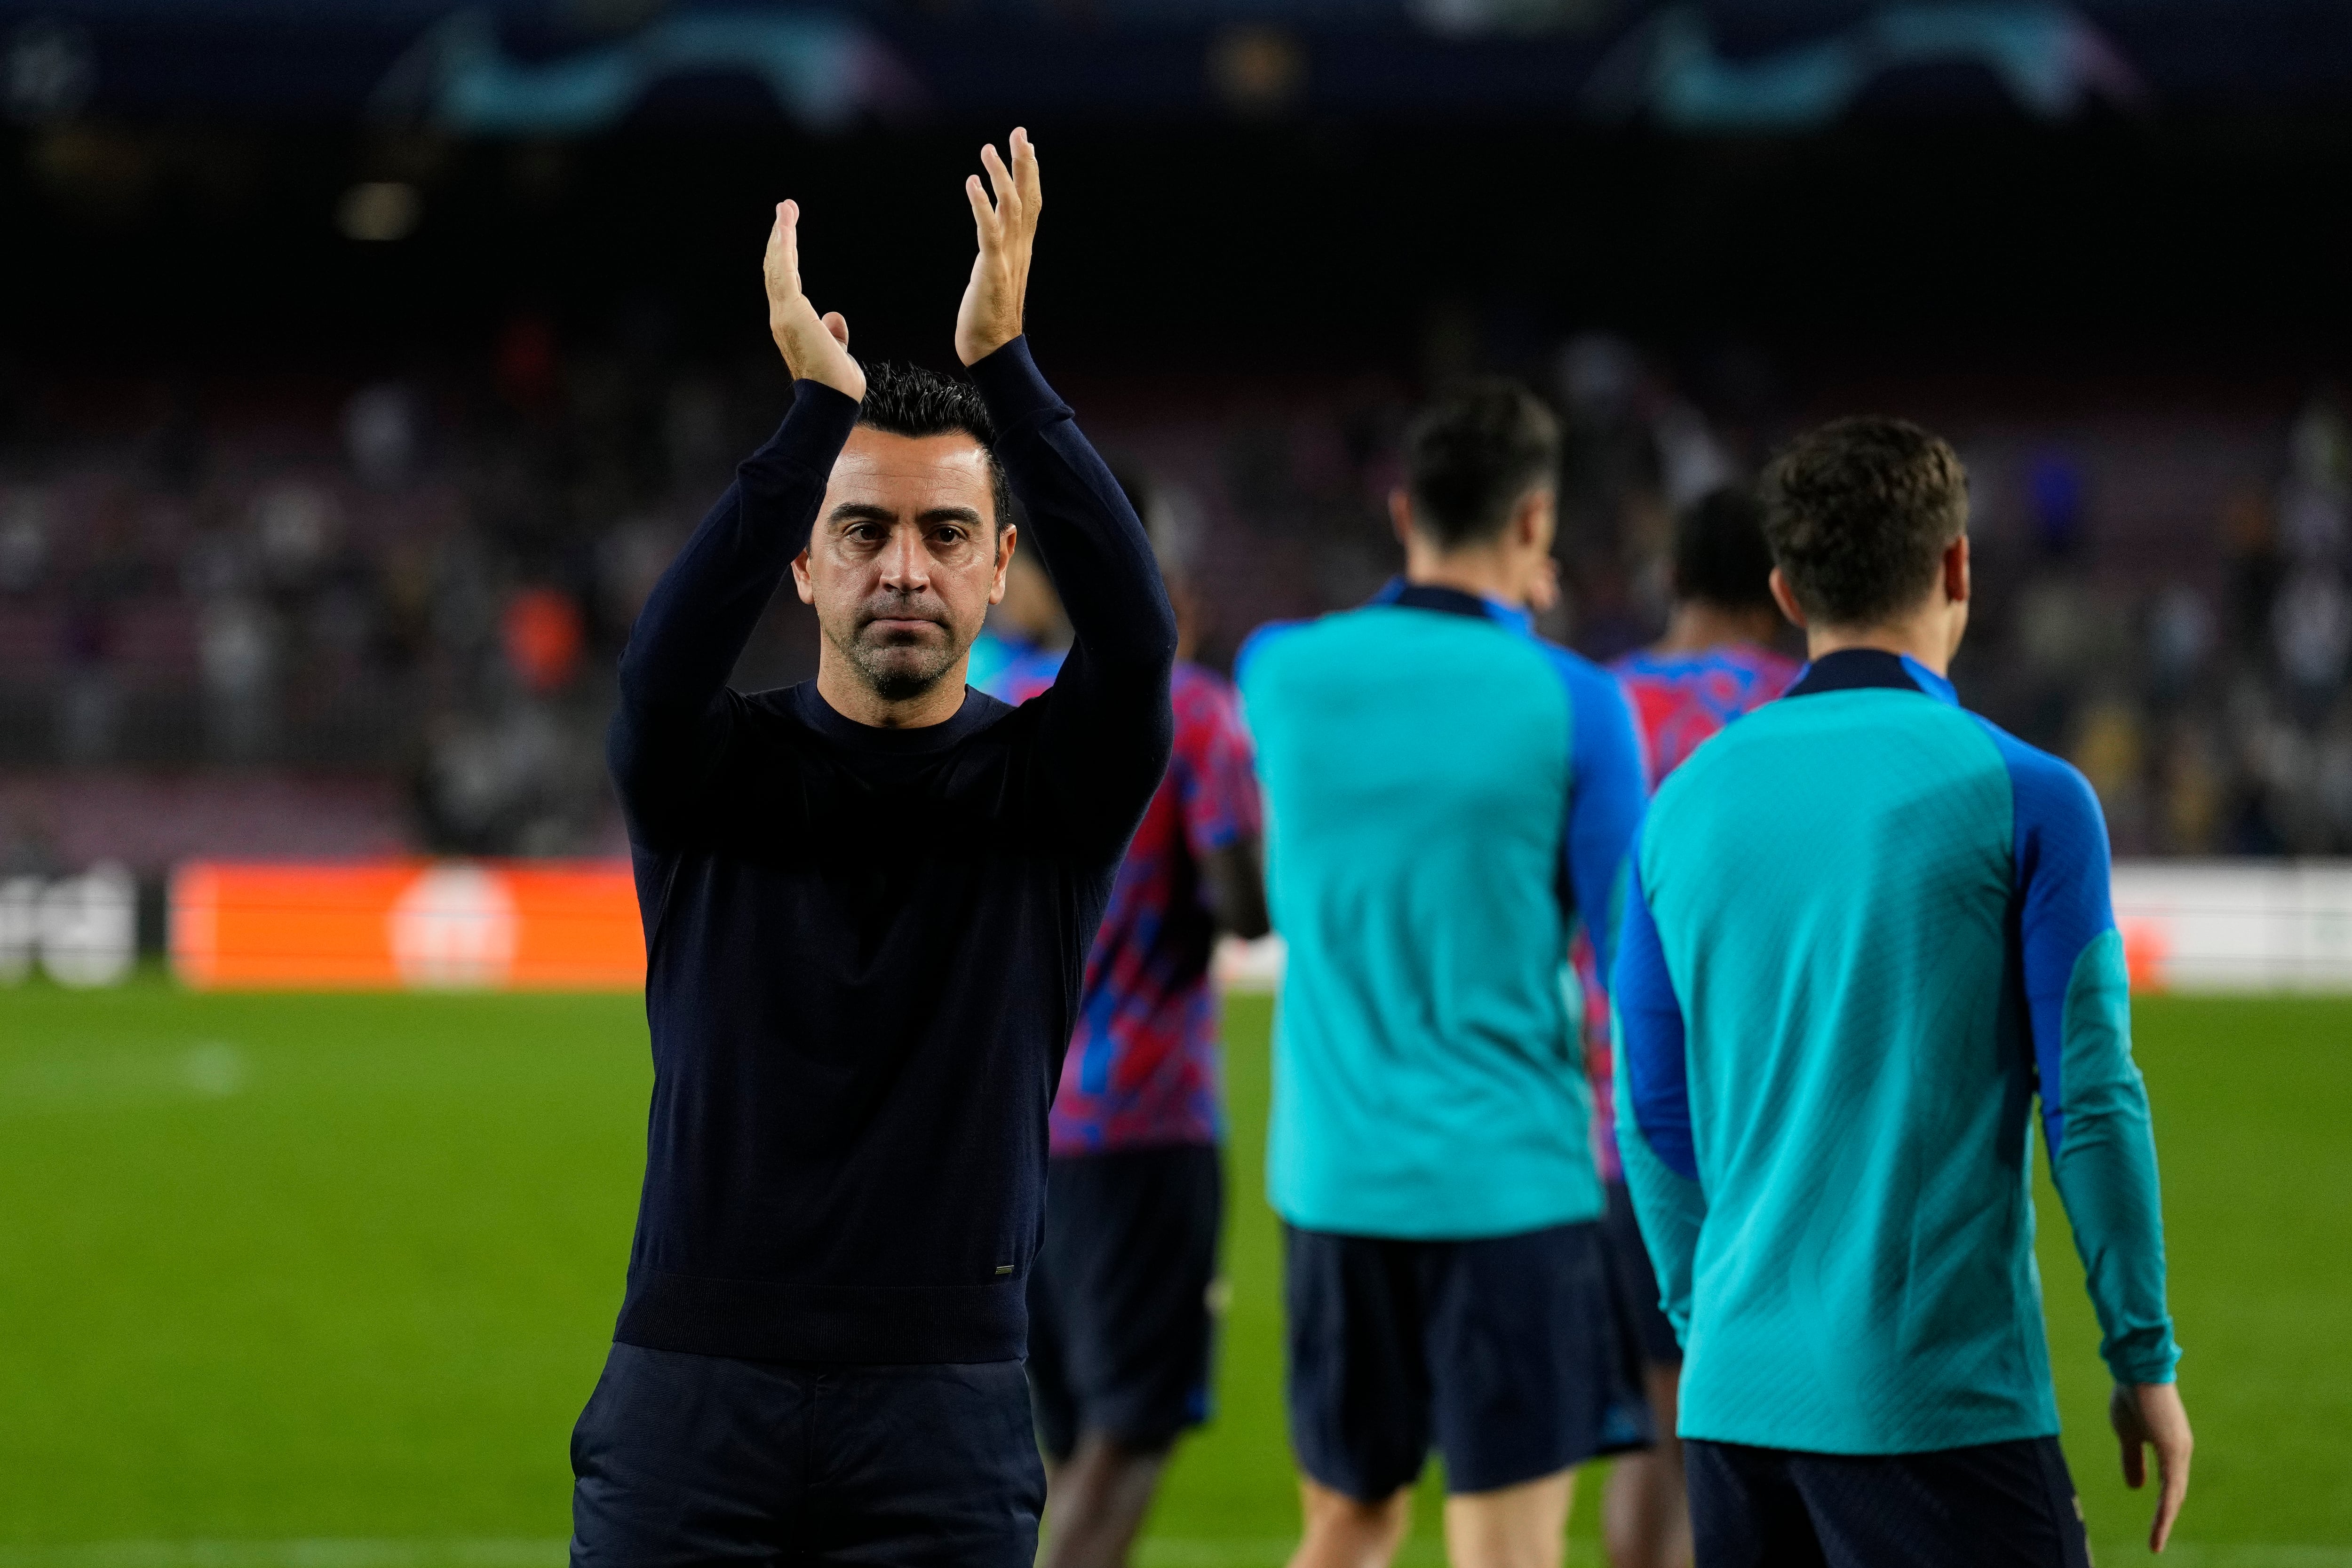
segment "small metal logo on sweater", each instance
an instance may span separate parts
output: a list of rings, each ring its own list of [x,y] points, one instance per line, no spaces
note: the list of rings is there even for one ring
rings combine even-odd
[[[1014,1270],[1014,1265],[1011,1263],[996,1266],[994,1272],[997,1277],[1004,1277],[1012,1275]]]

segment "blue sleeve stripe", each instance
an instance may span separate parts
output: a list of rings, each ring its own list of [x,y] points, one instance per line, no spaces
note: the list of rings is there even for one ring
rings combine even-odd
[[[1615,966],[1612,1008],[1623,1051],[1629,1096],[1639,1134],[1660,1162],[1686,1180],[1697,1180],[1689,1092],[1684,1017],[1668,973],[1658,933],[1641,879],[1637,854],[1633,858],[1623,927]]]
[[[2001,754],[2011,781],[2018,956],[2040,1086],[2047,1142],[2053,1161],[2064,1145],[2066,1090],[2063,1065],[2067,997],[2082,954],[2103,935],[2114,928],[2109,852],[2103,813],[2086,780],[2073,766],[2025,744],[1979,717]]]
[[[1234,683],[1238,688],[1245,679],[1250,666],[1258,655],[1273,643],[1313,623],[1305,620],[1284,620],[1266,622],[1253,631],[1244,641],[1234,657]]]
[[[1643,748],[1621,686],[1612,675],[1568,651],[1544,644],[1566,691],[1569,707],[1570,778],[1564,842],[1566,880],[1593,944],[1601,974],[1611,973],[1625,901],[1621,879],[1646,800],[1647,782]]]

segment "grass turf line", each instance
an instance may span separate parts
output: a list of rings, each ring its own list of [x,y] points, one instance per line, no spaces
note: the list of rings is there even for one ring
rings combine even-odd
[[[152,983],[80,995],[37,985],[0,991],[0,1568],[455,1568],[537,1562],[566,1529],[565,1434],[594,1376],[617,1300],[641,1163],[647,1071],[641,1005],[630,997],[194,997]],[[2137,1009],[2140,1055],[2155,1097],[2187,1395],[2200,1434],[2196,1489],[2181,1528],[2182,1568],[2352,1568],[2352,1493],[2336,1437],[2352,1417],[2352,1355],[2332,1328],[2352,1310],[2352,1261],[2336,1244],[2352,1159],[2339,1108],[2352,1099],[2352,1004],[2334,999],[2154,999]],[[1281,1411],[1278,1248],[1258,1168],[1266,1086],[1266,1003],[1237,998],[1229,1015],[1231,1283],[1215,1425],[1181,1451],[1151,1524],[1141,1568],[1213,1568],[1277,1561],[1297,1521]],[[2069,1451],[2095,1537],[2111,1563],[2144,1529],[2147,1501],[2122,1489],[2101,1417],[2105,1385],[2062,1213],[2043,1186],[2042,1256]],[[1435,1563],[1439,1521],[1432,1476],[1407,1561]],[[1598,1470],[1584,1479],[1572,1534],[1591,1543]]]

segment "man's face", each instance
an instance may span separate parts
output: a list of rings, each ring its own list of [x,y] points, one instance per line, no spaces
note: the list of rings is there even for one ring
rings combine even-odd
[[[1016,530],[996,528],[989,461],[977,443],[963,434],[911,438],[858,426],[835,462],[808,548],[793,564],[801,600],[814,606],[827,645],[877,696],[895,702],[920,695],[960,667],[992,604],[1002,597]]]

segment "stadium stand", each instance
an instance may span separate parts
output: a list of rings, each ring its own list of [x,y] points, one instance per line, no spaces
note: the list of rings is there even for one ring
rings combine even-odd
[[[152,873],[184,854],[593,853],[618,847],[600,755],[611,668],[633,613],[677,539],[778,403],[773,374],[682,361],[649,366],[592,342],[560,345],[536,318],[519,318],[479,365],[399,382],[37,379],[9,389],[15,419],[0,457],[0,840],[14,857],[115,858]],[[1900,407],[1950,432],[1972,468],[1979,569],[1999,589],[1956,674],[1972,705],[2085,768],[2125,854],[2325,853],[2352,849],[2352,608],[2343,579],[2352,439],[2335,395],[2277,383],[2189,392],[2062,382],[2022,411],[1997,389],[1859,374],[1792,396],[1753,358],[1677,366],[1622,339],[1583,335],[1538,357],[1570,430],[1562,549],[1569,596],[1551,630],[1604,658],[1652,637],[1664,612],[1663,546],[1671,508],[1722,478],[1750,472],[1777,437],[1822,407]],[[1394,380],[1324,378],[1171,394],[1164,382],[1084,386],[1107,441],[1170,477],[1198,549],[1213,661],[1260,622],[1360,601],[1393,569],[1381,509],[1408,392]],[[781,684],[813,670],[814,628],[783,595],[739,677]]]

